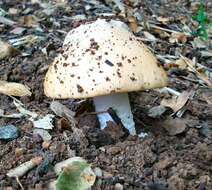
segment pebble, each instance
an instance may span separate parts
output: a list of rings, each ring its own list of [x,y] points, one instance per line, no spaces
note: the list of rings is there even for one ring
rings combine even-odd
[[[118,183],[116,183],[114,189],[117,190],[123,190],[124,189],[122,184]]]
[[[18,138],[19,135],[18,130],[14,125],[5,125],[1,127],[0,128],[0,140],[13,140],[17,138]]]

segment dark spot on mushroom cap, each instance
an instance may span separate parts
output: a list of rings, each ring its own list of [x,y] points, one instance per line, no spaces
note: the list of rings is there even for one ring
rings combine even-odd
[[[114,66],[114,65],[111,61],[107,60],[105,60],[105,63],[110,66]]]
[[[57,62],[54,64],[54,68],[56,72],[58,70],[57,63],[59,62]]]
[[[124,65],[120,62],[119,62],[116,64],[120,67]]]
[[[129,78],[133,81],[134,81],[138,80],[134,77],[131,77]]]
[[[101,60],[102,58],[101,54],[100,56],[97,57]]]
[[[109,77],[104,78],[107,80],[105,81],[111,81]]]
[[[73,68],[75,66],[80,66],[78,65],[77,64],[73,62],[72,64]]]
[[[77,85],[77,89],[79,93],[81,93],[85,90],[78,84]]]
[[[63,63],[63,67],[67,67],[69,64],[67,63]]]

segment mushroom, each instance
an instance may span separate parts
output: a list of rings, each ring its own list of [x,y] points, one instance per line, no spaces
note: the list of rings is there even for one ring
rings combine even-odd
[[[84,98],[92,98],[97,112],[99,112],[98,117],[102,129],[106,127],[108,121],[114,121],[108,113],[101,113],[109,108],[113,108],[120,119],[125,128],[127,128],[132,135],[136,134],[135,126],[127,92],[163,87],[167,85],[167,77],[165,71],[157,64],[157,60],[139,38],[133,35],[128,29],[127,25],[120,21],[112,20],[99,19],[89,23],[82,24],[78,27],[71,30],[65,38],[62,50],[50,66],[45,78],[44,85],[44,92],[49,97],[62,99],[73,98],[77,99]]]

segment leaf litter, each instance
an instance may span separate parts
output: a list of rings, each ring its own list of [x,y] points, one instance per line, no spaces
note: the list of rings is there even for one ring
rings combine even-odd
[[[197,25],[190,16],[198,12],[199,2],[174,1],[164,4],[164,1],[138,1],[134,0],[120,1],[107,0],[103,1],[96,0],[70,1],[46,1],[34,0],[29,2],[22,2],[16,1],[3,3],[0,18],[1,39],[22,54],[7,54],[0,62],[0,80],[24,84],[30,87],[31,96],[21,96],[16,98],[15,104],[12,103],[10,96],[0,96],[0,125],[14,124],[20,131],[20,135],[17,139],[4,143],[0,141],[0,156],[1,160],[0,171],[0,188],[18,189],[23,187],[27,189],[47,189],[46,184],[55,179],[50,170],[42,176],[32,169],[17,180],[12,182],[6,177],[6,173],[11,169],[19,166],[35,157],[48,153],[54,158],[54,164],[66,159],[73,155],[82,157],[93,165],[101,168],[102,176],[97,178],[91,189],[112,189],[119,187],[130,189],[146,189],[150,187],[159,188],[197,189],[201,188],[210,189],[210,161],[211,149],[210,145],[211,129],[211,65],[212,61],[210,40],[204,41],[197,36],[193,36],[190,32],[195,30]],[[169,76],[169,85],[162,89],[134,93],[130,94],[134,116],[138,133],[145,131],[148,135],[143,139],[124,136],[114,142],[108,133],[99,130],[95,115],[86,114],[93,111],[91,106],[83,101],[75,102],[63,100],[52,105],[50,100],[43,93],[43,78],[50,62],[54,59],[62,44],[64,37],[70,29],[86,21],[95,19],[100,16],[107,16],[107,18],[120,18],[128,24],[133,32],[143,40],[157,56],[160,63],[166,70]],[[205,0],[205,14],[210,15],[211,3]],[[15,156],[15,147],[24,149],[24,156]],[[51,129],[35,128],[33,124],[34,120],[39,124]],[[33,133],[39,134],[41,140],[34,144]],[[152,168],[163,163],[165,167]],[[50,115],[52,112],[56,115],[53,119]],[[211,38],[211,32],[208,30],[208,37]],[[169,157],[173,159],[171,163]]]

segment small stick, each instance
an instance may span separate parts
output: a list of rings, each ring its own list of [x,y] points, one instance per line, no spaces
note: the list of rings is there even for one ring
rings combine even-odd
[[[8,177],[16,177],[14,178],[22,177],[24,175],[30,170],[41,163],[42,161],[42,157],[38,156],[38,157],[33,158],[29,161],[22,164],[15,168],[10,170],[7,174]]]
[[[178,33],[176,34],[181,33],[181,32],[176,31],[164,28],[151,24],[149,26],[153,28],[154,28],[168,32],[173,33]]]
[[[154,89],[157,91],[162,92],[160,93],[164,92],[168,92],[176,96],[180,96],[181,93],[175,90],[168,87],[166,87],[159,89]]]
[[[23,186],[20,181],[18,177],[16,177],[16,180],[19,185],[20,186],[22,190],[24,190]]]

